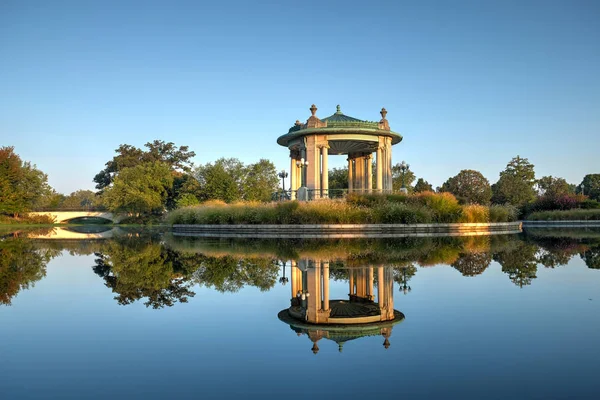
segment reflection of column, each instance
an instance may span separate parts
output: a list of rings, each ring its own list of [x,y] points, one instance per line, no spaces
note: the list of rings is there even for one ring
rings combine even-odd
[[[349,155],[348,160],[348,191],[350,194],[353,190],[353,178],[354,180],[353,171],[353,162]]]
[[[384,269],[381,265],[378,268],[378,294],[377,298],[379,305],[380,310],[382,310],[382,315],[383,317],[383,312],[385,297],[384,293],[385,289],[384,278]]]
[[[327,145],[323,145],[321,149],[322,161],[322,176],[321,193],[321,197],[328,197],[328,147]]]
[[[383,188],[383,168],[382,151],[381,147],[377,147],[376,164],[376,188],[378,192],[382,192]]]
[[[374,299],[374,284],[373,267],[369,267],[368,270],[368,284],[369,290],[368,294],[371,301],[372,300]]]
[[[307,272],[307,290],[309,294],[307,298],[307,321],[313,323],[324,322],[319,320],[319,314],[318,312],[321,308],[321,267],[320,262],[309,261]]]
[[[298,292],[302,290],[302,281],[301,272],[299,268],[298,268],[295,260],[291,260],[291,264],[290,273],[292,298],[295,298]]]
[[[349,295],[351,296],[355,294],[354,287],[354,271],[353,269],[349,269],[349,284],[350,290]]]
[[[329,311],[329,263],[330,262],[327,261],[323,262],[323,310],[327,311],[328,309]]]

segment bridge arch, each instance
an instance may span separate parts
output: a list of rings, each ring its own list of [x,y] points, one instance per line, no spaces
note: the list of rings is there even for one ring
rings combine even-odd
[[[111,212],[107,211],[40,211],[28,213],[31,215],[34,216],[50,216],[55,221],[53,222],[61,224],[66,223],[74,219],[83,218],[101,218],[109,221],[113,223],[117,223],[121,221],[125,216],[120,214],[115,214]]]

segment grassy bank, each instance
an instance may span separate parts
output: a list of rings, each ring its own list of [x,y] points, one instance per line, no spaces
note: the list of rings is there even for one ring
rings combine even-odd
[[[536,221],[546,221],[589,220],[600,220],[600,209],[573,209],[569,210],[565,210],[543,211],[535,212],[531,214],[527,217],[527,220]]]
[[[517,220],[517,210],[509,206],[483,206],[475,205],[461,206],[454,196],[448,193],[435,193],[427,192],[413,195],[351,195],[346,199],[305,202],[292,201],[272,203],[241,203],[227,204],[220,202],[208,202],[198,206],[188,207],[169,212],[166,221],[170,224],[344,224],[376,224],[457,223],[509,222]]]

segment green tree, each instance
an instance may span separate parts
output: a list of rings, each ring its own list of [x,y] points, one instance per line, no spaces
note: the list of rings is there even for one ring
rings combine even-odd
[[[486,205],[490,202],[492,195],[492,191],[489,182],[480,172],[473,170],[462,170],[455,176],[448,179],[442,186],[440,190],[443,192],[451,192],[462,204],[481,204]]]
[[[93,191],[89,190],[78,190],[65,197],[60,207],[64,209],[72,209],[91,208],[100,206],[101,200]]]
[[[348,189],[348,170],[347,166],[342,168],[333,168],[328,171],[328,175],[329,189],[332,190]]]
[[[557,178],[550,176],[545,176],[537,180],[538,196],[557,197],[564,195],[573,193],[571,185],[568,184],[565,179],[561,178]]]
[[[243,199],[251,201],[261,201],[265,202],[271,200],[272,194],[276,192],[278,188],[279,180],[275,166],[270,160],[262,159],[257,162],[246,167],[245,178],[243,185]]]
[[[534,187],[536,182],[535,178],[534,165],[529,162],[527,158],[522,158],[517,156],[508,163],[506,169],[500,173],[500,177],[497,183],[492,186],[492,202],[498,204],[511,204],[517,206],[522,206],[535,200],[536,196],[536,192]]]
[[[51,189],[47,183],[47,176],[30,163],[22,161],[20,157],[15,153],[13,147],[0,147],[0,214],[11,214],[16,217],[21,213],[31,210],[35,204],[37,204],[42,197],[50,193]]]
[[[202,201],[214,199],[222,200],[226,202],[232,202],[241,200],[243,195],[243,189],[246,176],[246,169],[241,161],[235,158],[221,158],[214,162],[201,165],[196,169],[195,176],[200,184],[199,197]]]
[[[414,188],[414,192],[418,193],[421,192],[429,191],[433,191],[433,188],[431,184],[423,179],[424,178],[419,178],[416,183]]]
[[[493,255],[493,259],[502,266],[502,271],[508,274],[510,279],[513,283],[521,288],[531,284],[532,280],[536,278],[537,268],[537,259],[536,254],[538,250],[538,246],[533,244],[524,242],[519,240],[514,240],[509,245]]]
[[[450,265],[458,270],[462,275],[470,277],[475,276],[481,274],[485,271],[492,261],[492,257],[491,253],[485,252],[468,252],[464,253],[461,253],[460,257],[455,261]]]
[[[409,192],[413,191],[412,183],[415,181],[416,177],[413,171],[409,169],[404,174],[402,173],[400,163],[395,164],[397,165],[392,166],[392,185],[394,191],[398,191],[402,188],[403,174],[404,176],[404,183]]]
[[[115,151],[117,154],[113,159],[107,162],[105,168],[96,175],[93,180],[96,182],[96,188],[102,191],[111,185],[119,171],[128,168],[134,167],[142,163],[155,162],[160,162],[169,166],[172,171],[179,171],[190,172],[193,166],[191,160],[195,155],[194,151],[189,151],[188,146],[184,146],[176,147],[174,143],[170,142],[166,143],[160,140],[155,140],[144,144],[147,150],[143,150],[131,145],[125,144],[120,145]]]
[[[577,188],[577,194],[582,193],[582,184],[583,186],[583,193],[593,200],[600,201],[600,174],[587,174]]]
[[[139,215],[160,212],[165,208],[168,190],[173,185],[173,177],[169,166],[161,162],[148,162],[131,167],[123,169],[115,178],[112,186],[104,191],[104,200],[107,208],[116,212],[126,212]]]

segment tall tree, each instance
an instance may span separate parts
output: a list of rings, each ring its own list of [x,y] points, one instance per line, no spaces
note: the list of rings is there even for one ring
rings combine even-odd
[[[492,202],[498,204],[511,204],[517,206],[521,206],[535,200],[536,192],[534,187],[536,182],[535,178],[534,165],[529,162],[527,158],[522,158],[518,155],[508,163],[506,169],[500,173],[500,179],[492,187],[493,196],[492,197]]]
[[[195,172],[195,176],[200,184],[200,200],[208,200],[217,199],[229,202],[237,201],[242,199],[243,191],[243,184],[245,180],[246,170],[242,162],[235,158],[221,158],[214,162],[199,166]]]
[[[165,208],[168,190],[173,185],[173,177],[169,165],[161,162],[147,162],[135,166],[123,169],[115,178],[112,186],[104,191],[104,200],[107,206],[111,211],[120,212],[126,212],[136,214],[148,214],[154,212],[160,212]]]
[[[492,191],[489,182],[480,172],[473,170],[462,170],[455,176],[450,178],[442,185],[441,190],[443,192],[451,192],[462,204],[489,204],[492,196]]]
[[[251,201],[270,201],[273,194],[277,191],[279,182],[276,167],[271,161],[265,159],[261,159],[257,162],[246,167],[245,179],[243,191],[244,191],[244,199]]]
[[[328,171],[328,174],[329,190],[348,189],[348,170],[347,166],[340,168],[333,168]]]
[[[541,196],[553,197],[553,198],[564,195],[573,193],[571,185],[568,184],[565,179],[561,178],[557,178],[550,176],[545,176],[537,180],[537,185],[538,195]]]
[[[394,191],[399,191],[402,187],[402,183],[404,178],[404,185],[411,193],[413,189],[412,184],[415,181],[416,177],[413,171],[409,169],[404,173],[402,172],[400,162],[392,166],[392,185]]]
[[[194,152],[189,150],[188,146],[184,146],[176,147],[174,143],[157,140],[144,144],[147,150],[143,150],[131,145],[125,144],[120,145],[115,151],[118,154],[111,160],[106,163],[106,167],[95,176],[93,180],[96,182],[96,189],[103,190],[110,186],[118,172],[125,168],[130,168],[142,163],[151,162],[160,162],[169,166],[172,171],[181,171],[190,172],[193,166],[191,159],[195,156]]]
[[[38,202],[40,198],[49,193],[51,189],[47,183],[47,176],[30,163],[22,161],[20,157],[14,152],[14,147],[0,147],[0,214],[11,214],[16,216],[20,213],[29,211]]]
[[[431,184],[423,179],[424,178],[419,178],[416,183],[414,188],[414,192],[418,193],[421,192],[429,191],[433,191],[433,188]]]
[[[593,200],[600,201],[600,174],[587,174],[577,188],[577,193],[582,193],[582,184],[583,186],[583,193]]]

